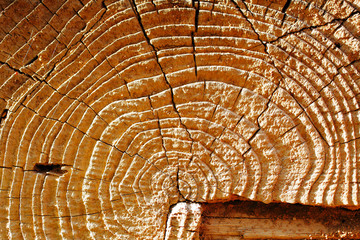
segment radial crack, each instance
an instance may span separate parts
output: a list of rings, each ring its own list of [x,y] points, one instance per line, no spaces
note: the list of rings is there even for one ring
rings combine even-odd
[[[292,0],[287,0],[284,6],[281,11],[283,13],[285,13],[290,5],[291,1]]]
[[[140,26],[142,30],[144,36],[148,44],[153,50],[157,64],[159,67],[165,80],[167,86],[169,87],[171,95],[171,99],[173,107],[175,111],[178,116],[180,123],[185,129],[188,134],[189,138],[192,139],[190,133],[185,125],[182,121],[180,113],[179,113],[175,103],[174,100],[174,94],[173,89],[167,78],[162,66],[159,61],[157,50],[153,44],[151,42],[142,23],[141,17],[139,12],[138,11],[136,4],[134,0],[127,0],[130,2],[133,12],[134,12]]]
[[[269,55],[269,53],[267,51],[267,47],[265,42],[261,39],[259,34],[255,29],[255,27],[254,27],[252,22],[250,21],[242,10],[239,6],[235,1],[236,0],[229,0],[233,3],[240,13],[249,24],[254,33],[257,35],[257,38],[261,43],[264,47],[264,51]],[[243,2],[243,3],[245,6],[248,12],[250,12],[252,15],[251,11],[248,10],[247,7],[246,3]]]
[[[287,37],[287,36],[303,32],[303,31],[308,30],[316,29],[321,27],[325,27],[329,25],[337,22],[341,25],[347,20],[351,17],[355,15],[355,14],[359,14],[359,12],[355,10],[352,12],[347,16],[343,18],[335,18],[329,22],[322,24],[318,25],[314,25],[306,27],[304,27],[298,30],[290,32],[285,33],[285,34],[280,36],[275,39],[268,42],[266,43],[272,43],[276,42],[281,39]]]
[[[34,77],[24,72],[23,72],[19,69],[17,69],[11,66],[9,63],[0,61],[0,64],[5,65],[12,70],[17,73],[25,76],[35,81],[41,81],[41,80],[35,77],[35,80]]]
[[[159,131],[161,138],[163,151],[164,151],[167,162],[168,166],[169,165],[169,161],[167,153],[165,146],[163,137],[160,123],[160,120],[157,112],[155,112],[155,110],[152,105],[152,102],[150,96],[148,96],[149,103],[152,111],[154,115],[155,115],[157,119],[157,123],[159,130]]]
[[[71,127],[76,130],[80,132],[84,135],[94,140],[105,144],[106,145],[110,146],[114,148],[119,151],[119,152],[124,153],[124,151],[122,151],[115,146],[100,139],[95,138],[89,135],[85,132],[69,123],[65,121],[61,121],[61,120],[55,118],[51,118],[46,116],[40,115],[39,113],[25,105],[21,104],[21,106],[31,111],[37,115],[38,116],[44,119],[55,121],[60,123],[69,125]]]
[[[191,38],[192,42],[193,52],[192,51],[193,56],[195,71],[195,75],[197,79],[197,66],[196,55],[195,38],[195,34],[198,30],[198,23],[200,7],[200,1],[198,0],[193,0],[192,3],[192,4],[195,9],[195,20],[194,18],[195,31],[192,31],[191,34]]]

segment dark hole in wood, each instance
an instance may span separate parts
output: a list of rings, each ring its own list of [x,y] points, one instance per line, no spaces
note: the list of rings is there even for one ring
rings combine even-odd
[[[290,5],[291,1],[292,0],[287,0],[284,6],[281,11],[282,11],[284,14]]]
[[[335,43],[335,46],[338,48],[342,47],[341,46],[341,44],[339,43]]]
[[[1,114],[0,119],[0,123],[6,118],[8,113],[8,109],[4,109],[2,113]]]
[[[61,169],[63,165],[62,164],[58,164],[40,163],[36,163],[34,167],[34,171],[38,172],[39,173],[48,173],[63,174],[67,172],[68,171],[64,170]]]
[[[24,65],[26,66],[31,64],[38,59],[38,55],[36,56],[27,63]]]
[[[204,203],[203,208],[202,221],[200,231],[200,239],[211,239],[215,240],[236,239],[323,239],[360,239],[360,226],[359,224],[360,210],[352,210],[341,208],[313,206],[309,206],[297,204],[275,203],[265,204],[260,202],[250,201],[236,201],[221,203]]]

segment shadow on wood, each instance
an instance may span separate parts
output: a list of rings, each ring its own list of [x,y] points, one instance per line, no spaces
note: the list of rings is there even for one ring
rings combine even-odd
[[[211,239],[215,240],[226,239],[340,239],[360,239],[360,228],[358,221],[360,214],[360,210],[351,210],[340,208],[330,208],[307,206],[296,204],[275,203],[265,204],[260,202],[246,201],[232,201],[234,202],[221,203],[204,204],[200,234],[200,239]]]

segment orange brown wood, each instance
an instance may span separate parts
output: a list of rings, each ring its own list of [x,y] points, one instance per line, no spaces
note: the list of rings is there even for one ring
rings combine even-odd
[[[338,207],[355,210],[360,207],[360,111],[360,1],[354,0],[129,0],[0,0],[0,239],[198,239],[201,228],[216,231],[217,227],[205,228],[201,221],[205,218],[221,227],[221,222],[203,215],[203,204],[225,202],[239,198],[266,203],[298,204],[328,208]],[[330,230],[325,226],[309,220],[307,232],[297,232],[298,236],[310,238],[313,233]],[[238,220],[237,224],[256,228],[257,222]],[[283,220],[273,220],[269,226],[279,224],[287,231]],[[357,237],[358,232],[350,229],[347,236]],[[307,225],[303,220],[292,220],[293,224]]]

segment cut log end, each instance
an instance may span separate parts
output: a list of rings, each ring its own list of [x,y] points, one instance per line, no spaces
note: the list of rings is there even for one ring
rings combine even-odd
[[[49,1],[17,0],[0,2],[0,239],[188,239],[200,237],[204,205],[230,202],[239,199],[265,203],[298,204],[328,208],[339,207],[357,210],[360,206],[360,154],[360,58],[360,4],[356,1],[254,1],[226,0],[204,1],[171,0]],[[310,238],[316,227],[325,231],[322,225],[314,224],[312,230],[300,236]],[[262,224],[249,223],[253,229]]]

